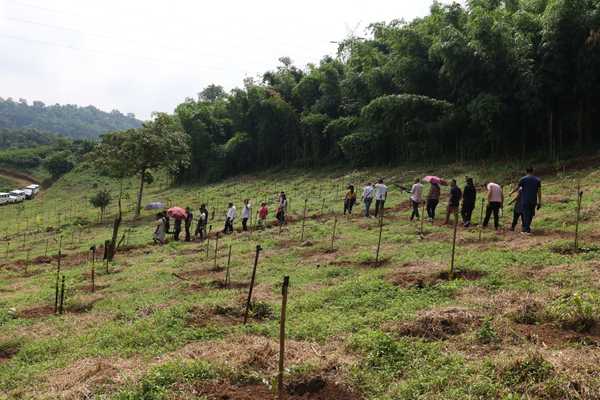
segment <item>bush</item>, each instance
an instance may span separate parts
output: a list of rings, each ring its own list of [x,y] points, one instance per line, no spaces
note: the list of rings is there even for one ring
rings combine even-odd
[[[362,132],[356,132],[344,137],[340,142],[340,146],[345,157],[355,166],[363,166],[372,163],[376,148],[378,142],[376,136],[370,133]]]
[[[558,321],[562,328],[576,331],[581,333],[590,331],[594,327],[597,322],[597,315],[599,310],[597,298],[590,294],[581,294],[576,292],[572,294],[567,294],[554,301],[546,310],[549,318],[553,320]]]

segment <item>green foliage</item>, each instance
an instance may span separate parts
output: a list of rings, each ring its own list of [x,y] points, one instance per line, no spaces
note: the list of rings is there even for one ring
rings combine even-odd
[[[477,332],[476,336],[478,341],[483,344],[488,344],[496,342],[499,340],[498,335],[494,329],[492,325],[492,319],[486,319],[480,328]]]
[[[74,168],[74,163],[71,159],[71,155],[66,151],[58,152],[53,154],[44,160],[44,166],[50,173],[54,179],[56,179],[70,171]]]
[[[102,222],[105,210],[111,202],[111,196],[109,191],[105,189],[98,191],[93,197],[90,198],[90,204],[95,208],[100,208],[100,219]]]
[[[548,306],[546,310],[550,318],[559,322],[562,327],[566,329],[570,329],[579,332],[588,332],[598,321],[598,314],[600,307],[597,296],[589,293],[580,293],[576,292],[563,295]]]
[[[26,133],[28,145],[49,144],[44,142],[48,140],[46,134],[34,133],[34,130],[56,134],[60,134],[73,139],[94,139],[105,133],[113,131],[139,127],[141,123],[132,114],[124,115],[116,110],[106,113],[92,106],[80,107],[73,105],[52,105],[48,106],[39,101],[35,101],[30,106],[24,98],[16,102],[12,98],[4,99],[0,98],[0,128],[11,129],[11,137],[15,131],[22,135]],[[0,144],[2,142],[2,135],[0,131]]]
[[[58,137],[52,134],[39,131],[35,129],[25,128],[16,128],[12,129],[8,128],[0,128],[0,149],[15,148],[24,148],[55,144],[58,140]]]
[[[373,134],[365,132],[356,132],[342,138],[339,144],[345,157],[351,161],[354,166],[362,166],[374,163],[374,161],[376,150],[379,146],[377,139]]]

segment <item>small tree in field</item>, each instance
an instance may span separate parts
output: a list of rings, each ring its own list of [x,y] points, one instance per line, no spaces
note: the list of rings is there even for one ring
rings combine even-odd
[[[94,208],[100,208],[100,221],[102,222],[105,211],[111,201],[111,197],[110,193],[106,190],[101,190],[95,195],[90,199],[90,202]]]
[[[140,216],[144,185],[147,181],[149,173],[153,170],[161,169],[173,172],[177,169],[186,167],[189,163],[190,155],[190,149],[187,136],[183,132],[178,120],[164,113],[154,114],[154,119],[145,123],[141,128],[107,134],[102,136],[102,141],[95,150],[94,158],[98,166],[114,177],[120,178],[136,176],[140,179],[135,215]]]

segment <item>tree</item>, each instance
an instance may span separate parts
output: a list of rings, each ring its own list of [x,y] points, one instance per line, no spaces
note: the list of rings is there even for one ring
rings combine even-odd
[[[163,113],[154,114],[154,119],[146,123],[140,128],[103,135],[101,142],[96,149],[94,158],[99,166],[112,176],[119,178],[130,176],[139,176],[139,188],[136,207],[136,217],[140,215],[144,186],[147,174],[150,170],[161,169],[173,173],[189,165],[190,151],[188,138],[181,130],[181,126],[177,120]]]
[[[222,86],[211,84],[201,91],[198,95],[199,100],[204,101],[213,102],[223,98],[226,94]]]
[[[100,221],[102,222],[105,211],[111,201],[111,196],[108,190],[103,189],[90,198],[90,202],[93,207],[100,209]]]
[[[44,161],[44,166],[50,173],[53,179],[57,179],[73,169],[74,163],[70,160],[70,156],[68,152],[64,151],[62,152],[58,152],[53,154]]]

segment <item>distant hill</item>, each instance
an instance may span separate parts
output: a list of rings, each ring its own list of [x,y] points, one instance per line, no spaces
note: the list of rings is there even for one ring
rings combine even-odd
[[[107,132],[135,128],[141,126],[141,121],[137,120],[133,114],[125,115],[115,109],[109,113],[100,110],[93,106],[81,107],[74,105],[52,105],[48,106],[38,100],[29,105],[26,100],[21,99],[17,102],[10,98],[6,99],[0,98],[0,127],[11,130],[18,129],[34,129],[39,131],[63,135],[75,139],[93,139]]]

